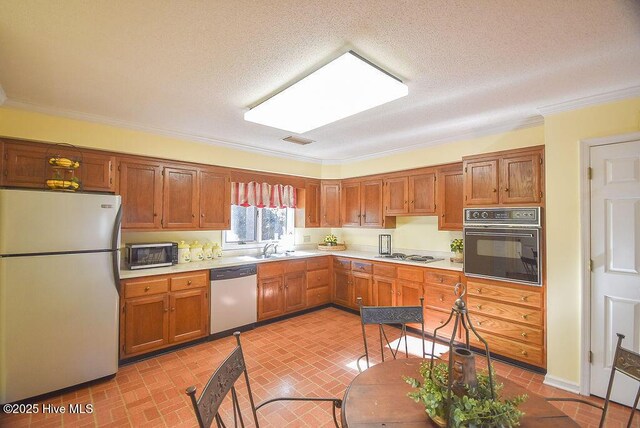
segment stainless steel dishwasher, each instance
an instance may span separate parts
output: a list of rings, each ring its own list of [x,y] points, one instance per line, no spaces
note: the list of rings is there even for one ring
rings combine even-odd
[[[222,336],[230,330],[253,328],[257,320],[257,268],[255,264],[212,269],[210,270],[211,285],[211,298],[210,335]]]

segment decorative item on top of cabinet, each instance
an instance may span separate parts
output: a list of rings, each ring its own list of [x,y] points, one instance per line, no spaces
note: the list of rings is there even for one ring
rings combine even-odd
[[[320,206],[321,210],[320,225],[322,227],[341,227],[340,218],[340,182],[336,180],[321,180],[321,199]]]
[[[519,149],[467,157],[463,157],[465,206],[482,206],[515,204],[522,205],[541,205],[543,200],[544,178],[544,169],[543,165],[544,151],[544,146],[537,146],[523,149]]]
[[[209,321],[209,271],[199,271],[182,274],[149,276],[122,281],[122,294],[120,300],[121,311],[120,324],[120,359],[127,358],[168,347],[176,344],[208,336]]]
[[[438,168],[437,173],[437,189],[436,193],[438,221],[438,230],[462,230],[463,224],[463,204],[464,200],[463,189],[463,170],[462,163],[456,164]]]
[[[383,201],[383,183],[382,179],[368,179],[361,181],[343,181],[341,185],[341,207],[342,213],[341,218],[343,227],[395,228],[395,217],[384,217]]]
[[[307,180],[303,189],[297,189],[297,206],[295,212],[295,219],[296,227],[305,227],[307,228],[320,226],[321,189],[320,181],[314,180]]]

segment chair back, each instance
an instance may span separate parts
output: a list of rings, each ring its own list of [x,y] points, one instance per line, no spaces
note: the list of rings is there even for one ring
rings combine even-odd
[[[604,427],[604,422],[608,408],[612,388],[614,381],[615,373],[620,372],[639,382],[640,382],[640,354],[624,348],[621,346],[624,335],[617,333],[618,338],[612,371],[609,381],[606,398],[605,399],[600,427]],[[631,408],[631,413],[629,418],[627,427],[630,427],[636,411],[640,397],[640,384],[633,405]]]
[[[226,427],[219,413],[220,406],[230,392],[231,394],[234,427],[245,427],[235,386],[239,378],[244,374],[247,389],[253,418],[255,426],[259,427],[255,405],[252,394],[240,340],[240,333],[236,331],[234,335],[238,344],[231,353],[215,371],[205,386],[200,398],[196,399],[196,387],[192,386],[185,391],[190,396],[197,420],[200,428],[209,428],[215,420],[218,427]]]
[[[368,325],[378,325],[380,344],[380,350],[382,361],[385,361],[385,343],[393,359],[396,359],[401,343],[404,338],[405,350],[405,358],[409,356],[407,337],[407,324],[419,324],[420,328],[422,347],[422,358],[426,355],[424,339],[424,321],[423,306],[424,298],[420,297],[420,306],[363,306],[362,298],[358,296],[357,300],[360,312],[365,354],[358,358],[357,363],[359,371],[362,371],[361,364],[361,360],[365,358],[367,369],[370,365],[369,356],[369,350],[365,326]],[[386,325],[400,328],[400,332],[395,349],[390,340],[384,327]]]

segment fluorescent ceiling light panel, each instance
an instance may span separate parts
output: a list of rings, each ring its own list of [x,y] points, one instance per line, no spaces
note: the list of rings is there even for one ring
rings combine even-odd
[[[408,87],[397,79],[350,51],[341,56],[245,113],[245,120],[301,134],[308,131],[408,95]]]

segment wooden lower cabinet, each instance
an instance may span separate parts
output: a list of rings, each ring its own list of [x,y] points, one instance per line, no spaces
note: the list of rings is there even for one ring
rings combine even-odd
[[[262,320],[281,315],[284,311],[283,288],[284,279],[282,275],[278,276],[265,278],[260,278],[258,282],[258,320]]]
[[[258,265],[258,322],[285,314],[302,310],[307,307],[307,298],[308,292],[307,287],[306,264],[304,260],[275,261]]]
[[[284,281],[284,312],[291,312],[301,310],[306,308],[306,296],[305,275],[305,271],[285,274]]]
[[[334,279],[333,294],[332,299],[334,303],[344,306],[350,306],[351,304],[353,292],[352,286],[351,273],[350,271],[340,270],[334,270]]]
[[[326,304],[331,302],[331,282],[330,267],[331,257],[326,256],[324,257],[316,257],[308,259],[306,263],[306,307],[309,308]]]
[[[353,287],[353,296],[351,301],[350,306],[354,308],[358,308],[357,298],[361,297],[364,306],[370,306],[374,304],[372,292],[372,278],[370,274],[361,273],[352,271],[351,275],[352,279]]]
[[[396,306],[396,281],[394,278],[380,277],[375,277],[374,275],[372,284],[373,292],[373,304],[377,306]]]
[[[199,271],[182,274],[150,276],[126,280],[122,281],[120,333],[120,358],[128,358],[207,336],[209,332],[209,271]]]

